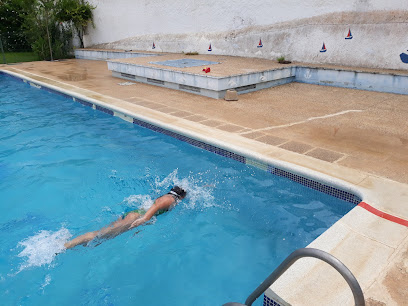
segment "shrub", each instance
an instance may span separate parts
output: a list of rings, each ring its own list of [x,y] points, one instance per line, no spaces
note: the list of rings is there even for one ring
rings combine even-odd
[[[18,0],[0,0],[0,34],[3,45],[4,51],[30,51],[31,47],[29,42],[22,27],[27,13],[22,2]]]
[[[281,63],[285,62],[285,58],[286,57],[282,56],[278,58],[277,59],[279,63]]]

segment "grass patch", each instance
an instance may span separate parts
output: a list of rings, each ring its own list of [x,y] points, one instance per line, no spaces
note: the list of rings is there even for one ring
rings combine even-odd
[[[38,55],[33,52],[5,52],[5,56],[7,63],[29,62],[34,61],[38,61],[40,60],[38,56]],[[0,63],[3,63],[3,56],[0,51]]]
[[[289,64],[292,62],[290,61],[285,60],[285,57],[282,56],[282,57],[277,58],[278,63],[283,64]]]

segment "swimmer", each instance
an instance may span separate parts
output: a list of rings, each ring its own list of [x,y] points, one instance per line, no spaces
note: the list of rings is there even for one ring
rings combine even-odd
[[[116,221],[98,231],[89,232],[77,237],[66,243],[64,245],[67,250],[78,245],[84,245],[96,238],[107,238],[105,239],[113,238],[120,234],[145,223],[151,219],[155,215],[159,215],[167,211],[181,200],[185,198],[187,192],[178,186],[174,186],[170,191],[170,192],[156,199],[153,205],[146,211],[142,209],[137,209],[126,213]]]

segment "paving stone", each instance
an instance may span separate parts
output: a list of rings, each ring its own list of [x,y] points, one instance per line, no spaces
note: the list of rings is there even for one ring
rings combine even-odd
[[[175,111],[175,110],[176,109],[172,108],[165,106],[155,109],[161,112],[167,113],[171,113]]]
[[[290,142],[285,143],[282,145],[280,147],[287,150],[299,153],[303,153],[302,154],[312,149],[313,147],[307,144],[299,142],[294,141],[290,141]]]
[[[161,108],[166,107],[166,105],[158,103],[150,102],[148,102],[147,107],[151,108],[156,110]]]
[[[185,119],[196,122],[205,121],[203,120],[209,119],[203,116],[197,115],[191,115],[193,116],[189,116],[185,118]]]
[[[155,103],[154,102],[142,101],[134,101],[136,102],[132,102],[135,103],[141,106],[147,107],[153,109],[155,109],[163,105]]]
[[[270,135],[264,135],[266,136],[262,136],[256,139],[258,141],[272,145],[279,145],[284,143],[288,141],[288,139],[286,139]]]
[[[206,121],[202,121],[199,123],[212,127],[216,127],[221,125],[225,123],[220,121],[214,120],[204,120]]]
[[[251,139],[255,139],[262,136],[265,136],[265,134],[261,132],[250,132],[252,133],[242,134],[241,136]]]
[[[316,158],[326,161],[331,162],[333,162],[345,156],[344,155],[344,154],[332,151],[326,150],[321,148],[317,148],[307,153],[306,155]]]
[[[245,128],[237,125],[227,124],[223,124],[225,125],[218,126],[217,128],[225,131],[232,132],[236,132],[240,131],[244,129]]]
[[[171,115],[181,118],[188,117],[188,116],[192,116],[193,114],[189,112],[183,111],[174,111],[176,112],[172,112]]]

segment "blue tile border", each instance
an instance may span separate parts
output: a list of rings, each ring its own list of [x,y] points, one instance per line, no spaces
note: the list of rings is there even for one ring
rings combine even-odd
[[[345,201],[358,205],[362,200],[361,198],[351,193],[319,182],[290,172],[262,162],[255,162],[249,159],[244,156],[206,143],[175,132],[173,132],[141,120],[133,118],[133,123],[139,126],[170,136],[174,138],[190,144],[194,146],[208,151],[237,161],[258,168],[274,175],[286,178],[302,185]],[[85,106],[92,107],[95,105],[95,109],[103,112],[113,117],[114,113],[112,110],[84,100],[76,98],[72,96],[56,90],[41,85],[41,89],[66,97]],[[24,79],[0,71],[0,74],[4,74],[20,81],[24,81]],[[27,81],[27,83],[31,83],[38,85],[34,82]]]
[[[96,111],[97,110],[101,111],[112,116],[114,115],[114,112],[111,110],[101,106],[95,104]]]
[[[80,99],[74,98],[72,99],[76,102],[80,102],[79,103],[85,106],[91,107],[91,108],[93,107],[93,103]]]
[[[328,194],[335,197],[357,205],[362,201],[360,198],[353,194],[337,188],[320,183],[311,179],[306,178],[278,168],[268,165],[267,171],[275,175],[287,178],[309,188]]]
[[[261,163],[257,163],[258,165],[251,164],[251,165],[264,170],[274,175],[287,178],[302,185],[318,191],[357,205],[361,202],[361,199],[355,195],[351,193],[304,177],[270,165],[265,165]],[[133,123],[152,130],[172,137],[192,145],[228,158],[231,158],[242,163],[249,165],[250,160],[243,156],[214,146],[162,128],[156,126],[134,118]]]
[[[243,156],[212,145],[203,142],[171,131],[167,130],[145,122],[138,119],[134,118],[133,123],[138,125],[152,130],[172,137],[195,146],[216,154],[233,159],[237,161],[245,164],[247,159]]]
[[[46,91],[51,93],[59,95],[69,99],[73,99],[73,97],[69,95],[58,91],[47,87],[42,86],[41,88]]]

